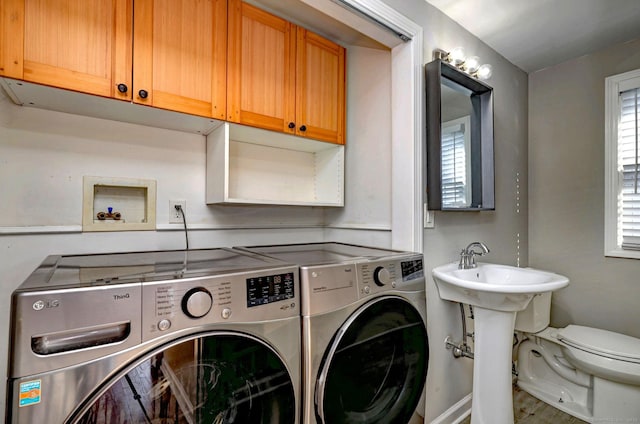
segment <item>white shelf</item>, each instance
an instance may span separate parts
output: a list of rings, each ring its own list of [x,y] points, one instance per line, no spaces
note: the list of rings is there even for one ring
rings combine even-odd
[[[225,123],[207,135],[207,192],[206,199],[208,204],[259,204],[344,207],[344,146],[229,123]]]

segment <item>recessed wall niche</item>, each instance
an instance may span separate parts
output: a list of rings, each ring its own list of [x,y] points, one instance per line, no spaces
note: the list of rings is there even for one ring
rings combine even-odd
[[[96,231],[129,231],[156,230],[156,181],[152,180],[121,178],[84,176],[83,181],[83,231],[91,232]]]

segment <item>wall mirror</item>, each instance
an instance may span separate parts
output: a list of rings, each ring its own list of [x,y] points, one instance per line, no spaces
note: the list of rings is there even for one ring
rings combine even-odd
[[[427,110],[427,201],[429,210],[452,210],[471,211],[495,209],[494,190],[493,89],[486,84],[473,78],[450,64],[438,59],[426,64]]]

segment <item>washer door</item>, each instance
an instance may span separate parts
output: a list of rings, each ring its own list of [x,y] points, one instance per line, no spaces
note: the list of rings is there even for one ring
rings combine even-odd
[[[268,345],[248,335],[231,333],[208,333],[155,350],[111,381],[98,393],[90,399],[71,422],[100,424],[149,423],[186,423],[190,424],[207,423],[294,423],[296,401],[291,377],[284,363]]]
[[[382,297],[367,304],[354,313],[340,328],[325,355],[316,386],[316,416],[320,422],[329,424],[348,423],[407,423],[414,413],[423,391],[428,365],[428,339],[424,322],[418,311],[406,300],[396,297]]]

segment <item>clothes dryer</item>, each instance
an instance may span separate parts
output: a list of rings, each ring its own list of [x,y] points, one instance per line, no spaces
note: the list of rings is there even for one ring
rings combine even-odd
[[[11,331],[7,423],[189,423],[300,423],[300,310],[297,267],[264,257],[227,249],[206,249],[112,254],[49,256],[12,295]]]
[[[428,339],[426,328],[426,304],[422,254],[395,251],[338,243],[316,243],[287,245],[245,247],[241,249],[300,265],[303,335],[303,423],[338,424],[342,423],[359,424],[421,422],[424,409],[424,387],[429,360]]]

